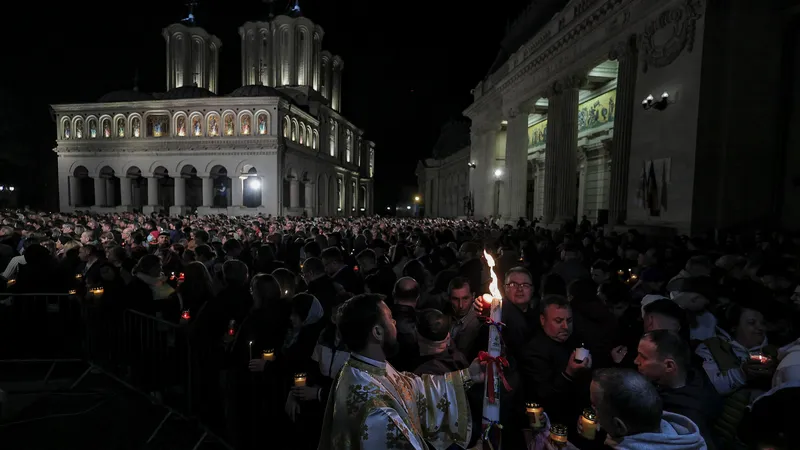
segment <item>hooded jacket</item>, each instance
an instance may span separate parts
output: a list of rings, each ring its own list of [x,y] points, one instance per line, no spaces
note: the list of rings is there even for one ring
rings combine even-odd
[[[623,437],[619,442],[607,441],[613,449],[620,450],[706,450],[707,446],[699,431],[698,427],[689,419],[680,415],[664,411],[661,422],[661,429],[659,433],[642,433]]]

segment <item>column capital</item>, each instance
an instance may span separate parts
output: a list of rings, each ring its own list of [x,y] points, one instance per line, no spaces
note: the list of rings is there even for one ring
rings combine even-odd
[[[619,41],[613,45],[609,52],[609,59],[618,61],[626,59],[637,54],[638,49],[637,40],[638,38],[636,34],[632,34],[623,40]]]
[[[587,84],[587,77],[583,75],[579,75],[570,75],[557,80],[546,89],[546,96],[549,98],[560,94],[569,89],[579,89]]]

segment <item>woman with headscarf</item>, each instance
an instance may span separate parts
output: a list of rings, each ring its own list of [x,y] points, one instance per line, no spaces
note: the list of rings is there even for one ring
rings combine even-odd
[[[313,295],[302,293],[294,296],[291,301],[290,328],[285,337],[281,354],[281,375],[287,387],[292,386],[287,392],[285,407],[286,412],[296,429],[295,435],[301,439],[297,448],[315,448],[318,443],[324,409],[320,401],[321,395],[319,364],[311,358],[321,331],[326,324],[322,320],[324,313],[322,305]],[[296,386],[295,377],[300,374],[305,374],[305,385]]]

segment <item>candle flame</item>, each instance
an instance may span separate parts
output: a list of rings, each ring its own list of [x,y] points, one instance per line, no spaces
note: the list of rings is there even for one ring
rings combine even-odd
[[[484,250],[484,256],[487,262],[492,280],[490,285],[489,290],[493,298],[501,299],[502,295],[499,289],[499,282],[496,274],[494,270],[495,264],[494,258],[490,254]]]

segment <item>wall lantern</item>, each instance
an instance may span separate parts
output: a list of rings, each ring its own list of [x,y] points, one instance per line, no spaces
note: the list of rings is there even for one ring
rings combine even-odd
[[[475,169],[477,167],[476,163],[472,162],[470,162],[469,161],[468,166],[471,169]]]
[[[648,95],[642,102],[642,105],[645,110],[655,109],[661,111],[667,108],[669,104],[669,92],[665,92],[661,95],[661,99],[656,102],[652,94]]]

